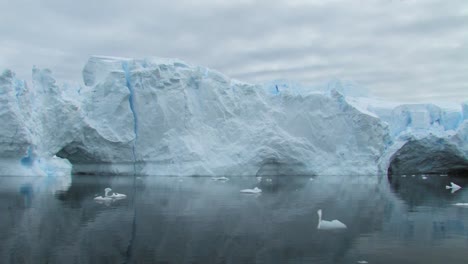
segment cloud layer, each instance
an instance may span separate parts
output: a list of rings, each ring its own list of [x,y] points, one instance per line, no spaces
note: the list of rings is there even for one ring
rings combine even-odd
[[[176,57],[192,63],[210,67],[243,81],[258,82],[285,78],[308,84],[324,83],[333,78],[352,80],[367,88],[375,95],[393,100],[414,101],[443,100],[459,101],[468,100],[468,2],[464,0],[383,0],[315,1],[309,0],[269,1],[192,1],[112,0],[94,1],[52,0],[30,1],[22,0],[12,1],[2,0],[0,4],[1,26],[0,31],[0,69],[10,68],[17,72],[20,78],[28,79],[33,65],[50,68],[60,81],[80,81],[82,67],[90,55],[105,55],[129,57]]]

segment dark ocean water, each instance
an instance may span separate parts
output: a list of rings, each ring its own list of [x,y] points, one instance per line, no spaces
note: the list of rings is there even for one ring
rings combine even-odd
[[[133,177],[75,176],[70,178],[42,177],[0,177],[0,263],[263,263],[360,263],[425,263],[468,263],[468,207],[453,205],[457,203],[468,203],[468,178],[452,177],[408,175],[404,177],[369,176],[267,177],[231,177],[225,182],[212,180],[208,177]],[[343,230],[317,230],[319,209],[323,210],[323,218],[327,220],[338,219],[348,227]],[[127,195],[126,199],[97,203],[93,197],[103,194],[106,187]],[[264,191],[258,195],[241,194],[240,189],[259,187]],[[464,188],[452,194],[445,187],[451,180]]]

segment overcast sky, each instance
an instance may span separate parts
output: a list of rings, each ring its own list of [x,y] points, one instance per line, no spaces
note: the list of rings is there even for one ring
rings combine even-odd
[[[140,58],[150,56],[179,58],[188,62],[213,68],[233,78],[255,83],[278,79],[289,79],[306,84],[319,84],[335,78],[351,80],[367,88],[375,95],[393,100],[422,101],[439,99],[460,102],[468,99],[468,0],[356,0],[342,1],[310,0],[258,1],[242,0],[228,1],[201,0],[167,1],[139,0],[0,0],[0,69],[11,68],[21,79],[29,79],[33,65],[43,68],[50,68],[59,81],[81,81],[81,71],[90,54]]]

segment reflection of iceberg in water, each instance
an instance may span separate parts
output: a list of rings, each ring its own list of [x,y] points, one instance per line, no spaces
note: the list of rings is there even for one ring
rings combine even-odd
[[[127,208],[121,211],[114,204],[109,208],[97,205],[90,199],[98,190],[102,190],[101,186],[120,186],[120,179],[113,180],[105,177],[89,179],[85,177],[73,177],[72,185],[67,188],[62,189],[59,180],[54,183],[54,179],[46,179],[46,177],[15,177],[6,180],[10,183],[16,180],[21,191],[11,184],[7,186],[0,184],[0,208],[3,212],[0,216],[0,258],[3,263],[68,263],[73,259],[80,259],[79,263],[102,263],[102,259],[108,254],[118,254],[110,258],[119,264],[124,262],[122,256],[119,252],[125,252],[130,234],[131,218],[130,212],[126,212]],[[31,196],[31,206],[27,208],[18,204],[10,209],[6,209],[15,204],[10,201],[22,201],[25,195]],[[103,229],[112,232],[110,244],[107,235],[101,235]],[[36,181],[26,185],[20,182]],[[120,192],[130,190],[118,188]],[[7,195],[9,199],[2,199]],[[125,186],[131,186],[125,182]],[[126,205],[124,202],[118,205]],[[1,183],[4,178],[0,178]]]
[[[452,177],[428,176],[426,180],[424,180],[420,177],[404,177],[396,175],[388,177],[391,189],[411,208],[414,208],[418,206],[425,206],[423,205],[443,207],[456,201],[465,195],[462,189],[454,193],[451,182],[455,182],[462,187],[468,185],[468,178],[458,177]],[[451,188],[447,188],[448,185]]]
[[[0,259],[5,263],[45,263],[44,259],[38,259],[34,257],[41,251],[45,251],[48,244],[45,240],[51,233],[48,232],[57,226],[49,224],[50,214],[55,214],[59,217],[63,217],[62,213],[57,214],[56,205],[50,202],[55,200],[54,194],[64,190],[68,189],[71,183],[71,176],[66,174],[52,174],[45,176],[23,177],[0,177],[0,221],[0,236],[2,239],[0,242]],[[6,254],[11,251],[13,254]]]
[[[363,233],[372,232],[371,227],[380,226],[382,219],[357,216],[358,212],[369,211],[378,214],[375,210],[381,210],[381,206],[375,206],[374,201],[364,201],[363,196],[368,196],[375,185],[376,180],[352,179],[347,182],[335,178],[318,177],[315,182],[319,185],[309,184],[308,178],[288,178],[292,185],[279,185],[275,192],[268,192],[256,199],[239,199],[239,190],[246,186],[258,184],[254,177],[236,177],[223,184],[204,177],[184,179],[183,185],[169,177],[147,178],[144,185],[135,188],[130,178],[74,177],[71,188],[54,196],[46,192],[33,194],[42,203],[36,203],[30,214],[26,212],[9,227],[0,229],[3,239],[0,243],[0,258],[8,262],[20,263],[25,261],[13,253],[17,247],[30,248],[23,256],[35,256],[37,261],[47,260],[52,263],[64,263],[76,257],[84,262],[101,262],[112,261],[122,263],[128,260],[122,252],[126,252],[129,241],[134,241],[129,255],[133,257],[127,263],[139,263],[158,255],[158,261],[170,261],[174,263],[185,263],[189,260],[201,263],[209,263],[218,256],[233,263],[251,262],[256,259],[271,263],[283,263],[293,256],[301,256],[305,259],[315,256],[328,260],[338,258],[351,247],[353,240]],[[134,196],[137,213],[135,234],[132,240],[133,205],[126,200],[108,207],[98,206],[91,198],[108,186],[128,194],[138,194]],[[318,234],[316,212],[317,208],[327,208],[327,216],[342,219],[349,225],[349,231],[344,234]],[[293,189],[288,187],[303,184],[302,188]],[[340,198],[336,199],[336,189],[340,189]],[[380,200],[381,194],[376,194],[373,199]],[[343,209],[351,207],[357,210],[347,211]],[[346,188],[350,184],[357,188]],[[41,239],[42,243],[31,243]],[[12,232],[2,233],[11,228]],[[328,251],[326,256],[320,255]]]
[[[391,252],[391,254],[385,254],[385,263],[466,263],[466,255],[463,247],[468,239],[468,210],[454,205],[457,201],[468,201],[468,194],[461,190],[453,195],[444,187],[451,180],[457,181],[462,186],[468,184],[467,179],[435,176],[428,176],[426,181],[419,177],[402,177],[397,174],[389,178],[390,190],[396,194],[397,200],[390,204],[386,214],[386,219],[379,232],[359,237],[355,242],[355,247],[346,254],[350,258],[360,258],[364,256],[369,263],[382,263],[382,251]],[[413,254],[419,252],[425,253],[430,252],[430,254]]]
[[[173,177],[148,177],[136,184],[128,177],[74,177],[70,188],[54,196],[48,192],[34,193],[34,206],[25,210],[6,228],[4,222],[0,222],[0,259],[15,263],[27,262],[14,254],[16,248],[29,248],[25,256],[33,255],[40,261],[55,263],[65,263],[71,259],[79,259],[83,262],[98,262],[143,263],[149,259],[161,262],[184,263],[196,262],[201,263],[287,263],[293,261],[319,263],[353,263],[364,259],[370,263],[378,263],[387,247],[401,253],[410,244],[415,246],[419,243],[430,245],[435,239],[440,246],[434,250],[443,250],[458,238],[466,240],[466,227],[468,223],[468,210],[452,205],[458,202],[468,201],[462,189],[452,196],[443,184],[432,182],[433,176],[424,181],[419,177],[406,177],[413,182],[400,181],[398,190],[388,184],[385,178],[361,176],[357,177],[332,177],[318,176],[311,182],[308,177],[277,177],[271,176],[258,183],[255,177],[231,177],[229,181],[222,184],[207,177],[185,177],[182,185]],[[447,194],[446,206],[427,203],[414,203],[411,207],[405,199],[412,190],[420,193],[417,181],[439,187]],[[122,200],[107,207],[96,204],[92,198],[106,187],[128,194],[131,199]],[[347,225],[346,232],[322,232],[318,229],[317,210],[323,208],[327,219],[338,219]],[[274,191],[265,191],[255,199],[240,195],[238,191],[248,186],[257,186],[263,190],[270,184],[276,184]],[[426,263],[419,259],[412,263]],[[43,243],[31,243],[40,239]]]
[[[201,263],[207,263],[218,260],[233,263],[284,263],[292,259],[314,259],[314,256],[326,263],[334,259],[339,259],[352,245],[352,241],[361,234],[373,231],[372,227],[381,226],[382,217],[372,218],[384,210],[385,206],[375,203],[385,199],[377,190],[381,188],[376,177],[370,179],[358,178],[318,177],[312,184],[307,177],[273,177],[261,179],[262,189],[270,184],[266,179],[271,179],[276,185],[274,192],[266,191],[256,199],[239,199],[238,192],[247,185],[254,186],[258,183],[255,177],[241,177],[231,178],[227,184],[217,184],[208,178],[186,178],[183,187],[163,178],[149,178],[146,186],[152,186],[141,194],[153,204],[139,203],[136,234],[133,249],[134,262],[143,262],[146,255],[156,255],[163,261],[172,261],[176,263],[183,263],[189,260]],[[343,219],[349,226],[349,232],[341,233],[318,233],[316,211],[320,208],[326,208],[328,217]],[[374,200],[364,200],[371,194]],[[147,244],[160,246],[150,248]],[[184,249],[175,252],[173,248]],[[189,245],[183,241],[192,241]],[[210,241],[209,245],[202,241]],[[153,235],[147,237],[148,232]]]
[[[28,197],[29,202],[33,202],[34,197],[42,195],[42,193],[53,194],[66,190],[71,186],[71,175],[54,175],[52,176],[26,177],[0,177],[0,190],[4,190],[9,192],[13,190],[17,190],[17,192],[23,196]]]
[[[32,184],[25,184],[21,186],[19,190],[20,194],[24,197],[24,201],[25,207],[30,207],[31,205],[32,200],[33,196],[33,189],[31,185]]]
[[[418,177],[414,178],[403,178],[394,176],[390,178],[390,185],[392,189],[402,200],[408,208],[409,212],[408,218],[402,225],[404,232],[399,228],[393,227],[396,234],[405,234],[407,238],[424,237],[430,236],[433,239],[449,239],[451,235],[464,235],[468,237],[468,233],[466,233],[465,226],[468,225],[468,212],[464,213],[457,211],[457,206],[452,205],[464,204],[456,201],[464,201],[468,200],[468,194],[462,190],[452,195],[445,187],[451,181],[455,181],[463,186],[468,185],[468,179],[464,178],[443,177],[437,176],[428,177],[426,181],[419,180]],[[429,206],[433,210],[426,210]],[[432,233],[427,231],[432,229]]]

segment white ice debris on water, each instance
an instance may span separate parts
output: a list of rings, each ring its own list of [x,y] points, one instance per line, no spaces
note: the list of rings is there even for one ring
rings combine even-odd
[[[99,202],[101,201],[105,202],[103,201],[111,201],[112,199],[108,194],[111,190],[111,188],[105,188],[104,193],[105,191],[104,196],[96,196],[94,199],[94,200]]]
[[[0,175],[54,175],[76,173],[143,175],[265,175],[269,173],[293,175],[355,175],[410,171],[417,163],[423,170],[447,174],[447,165],[458,164],[462,170],[468,168],[468,107],[466,103],[450,107],[433,104],[407,104],[387,103],[367,98],[336,81],[331,89],[308,88],[292,83],[254,85],[234,80],[214,70],[189,64],[179,60],[154,58],[136,59],[94,56],[89,59],[83,70],[83,85],[57,85],[50,70],[34,68],[30,85],[17,78],[11,70],[4,70],[0,77]],[[431,160],[423,157],[433,153],[448,153],[448,159],[441,156]],[[402,157],[414,163],[399,162]]]
[[[252,194],[258,194],[262,192],[262,190],[257,187],[256,187],[252,189],[244,189],[240,191],[241,193]]]
[[[461,186],[458,185],[452,182],[450,182],[450,186],[446,186],[445,188],[447,189],[451,189],[451,193],[455,193],[457,191],[461,189]]]
[[[95,201],[98,203],[102,203],[108,205],[113,202],[119,200],[126,199],[127,196],[124,194],[112,192],[112,190],[111,188],[105,188],[104,191],[104,196],[98,196],[94,197],[94,201]],[[109,194],[111,191],[112,193],[113,194]]]

